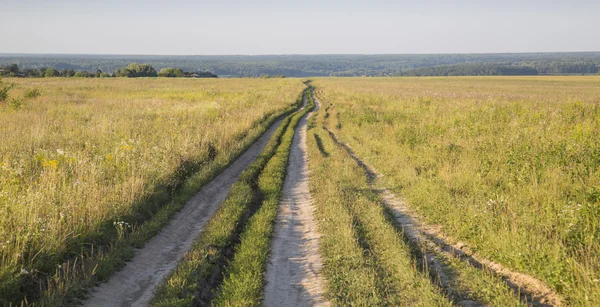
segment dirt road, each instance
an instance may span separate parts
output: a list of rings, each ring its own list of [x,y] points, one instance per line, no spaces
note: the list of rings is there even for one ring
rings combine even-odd
[[[271,245],[271,255],[267,270],[264,306],[326,306],[331,305],[324,299],[324,281],[320,272],[322,264],[319,254],[319,248],[317,226],[313,217],[313,207],[308,182],[308,165],[306,143],[307,120],[312,115],[312,111],[299,122],[293,141],[283,191],[283,199],[280,205],[276,221],[275,230]],[[320,105],[315,100],[315,112]]]
[[[108,282],[104,283],[92,290],[89,299],[83,302],[84,306],[145,306],[153,296],[153,291],[161,282],[168,273],[174,269],[177,263],[191,247],[194,241],[226,196],[232,185],[246,168],[258,156],[269,139],[281,122],[279,119],[255,143],[224,171],[200,190],[184,207],[157,236],[152,239],[141,249],[137,251],[133,259],[127,264],[125,268],[112,276]]]

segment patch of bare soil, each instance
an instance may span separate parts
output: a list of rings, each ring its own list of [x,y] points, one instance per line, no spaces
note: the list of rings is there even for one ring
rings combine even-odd
[[[274,234],[271,244],[271,253],[266,275],[267,283],[265,289],[264,306],[329,306],[330,304],[324,297],[324,280],[320,272],[322,264],[319,252],[319,248],[317,227],[312,214],[314,210],[308,184],[308,165],[306,143],[307,120],[312,115],[312,111],[299,122],[293,141],[283,189],[283,198],[278,211]],[[318,104],[315,100],[315,110],[318,109]]]
[[[115,274],[106,282],[93,289],[88,299],[83,302],[84,306],[146,306],[152,297],[154,289],[160,284],[167,274],[175,268],[178,262],[191,247],[194,241],[227,195],[231,187],[241,174],[256,158],[260,153],[281,122],[280,120],[274,124],[232,164],[214,179],[207,184],[190,200],[186,204],[183,209],[174,216],[166,227],[157,235],[145,244],[144,248],[138,250],[132,260],[128,262],[124,269]]]
[[[383,176],[363,161],[354,153],[349,145],[340,141],[334,132],[324,127],[334,141],[346,151],[365,171],[370,179],[370,183],[380,195],[382,200],[394,213],[396,219],[403,228],[404,234],[409,241],[422,249],[425,258],[430,269],[440,284],[451,296],[456,291],[450,286],[451,282],[450,278],[445,272],[449,271],[441,260],[436,257],[435,253],[457,258],[468,263],[476,268],[488,270],[502,277],[507,284],[527,302],[535,306],[563,306],[564,299],[557,293],[540,280],[532,276],[522,273],[513,271],[500,264],[484,258],[471,251],[466,244],[455,240],[443,234],[440,227],[426,224],[412,211],[408,208],[405,202],[397,197],[387,188],[378,188],[382,185],[377,180]],[[480,303],[469,300],[465,300],[455,297],[459,305],[476,306]]]

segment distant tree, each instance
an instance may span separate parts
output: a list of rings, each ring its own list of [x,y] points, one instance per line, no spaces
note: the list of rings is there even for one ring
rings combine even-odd
[[[131,63],[127,67],[123,67],[120,71],[118,68],[114,74],[118,77],[126,77],[130,78],[141,77],[157,77],[158,75],[155,69],[151,65],[147,64],[143,64]]]
[[[8,66],[7,65],[6,70],[10,73],[11,73],[15,75],[20,72],[19,68],[17,64],[12,64]]]
[[[36,69],[24,69],[23,72],[25,75],[25,77],[39,77],[41,76],[39,71]]]
[[[184,77],[184,73],[181,69],[175,68],[162,68],[158,74],[158,77]]]
[[[53,68],[48,68],[45,72],[44,76],[47,77],[56,77],[60,76],[60,72]]]
[[[72,69],[64,69],[60,72],[60,76],[65,77],[73,77],[75,75],[75,71]]]
[[[0,67],[1,71],[0,75],[5,76],[12,76],[10,77],[18,76],[19,72],[20,72],[18,66],[15,64],[11,64],[3,67]]]
[[[40,77],[44,77],[47,69],[46,67],[42,67],[39,69]]]

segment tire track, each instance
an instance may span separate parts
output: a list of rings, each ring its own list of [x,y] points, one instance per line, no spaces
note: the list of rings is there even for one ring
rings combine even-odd
[[[312,214],[314,210],[308,184],[308,165],[306,145],[307,119],[320,108],[318,103],[315,99],[315,109],[300,121],[293,140],[283,191],[283,199],[280,205],[277,215],[274,234],[271,245],[271,253],[266,273],[265,297],[262,306],[328,306],[331,304],[324,299],[325,286],[321,272],[322,263],[320,259],[317,227]]]
[[[93,289],[88,299],[83,302],[83,306],[145,306],[152,299],[154,289],[160,284],[167,274],[173,270],[179,261],[190,248],[206,224],[211,218],[227,195],[231,187],[241,174],[258,156],[270,138],[282,121],[280,118],[253,144],[237,159],[221,173],[207,184],[191,199],[187,202],[183,209],[174,216],[166,227],[157,235],[145,244],[144,248],[137,250],[133,259],[120,271],[116,273],[106,282]]]

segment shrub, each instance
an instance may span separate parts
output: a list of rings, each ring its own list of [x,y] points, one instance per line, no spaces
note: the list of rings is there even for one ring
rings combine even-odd
[[[23,104],[21,99],[19,98],[11,98],[10,103],[9,101],[9,106],[15,109],[19,109],[21,108]]]
[[[92,74],[86,71],[77,71],[74,75],[74,77],[79,78],[87,78],[92,77]]]
[[[9,92],[13,87],[15,85],[11,84],[7,84],[3,83],[2,79],[0,77],[0,102],[4,102],[8,99],[9,95]]]
[[[33,89],[27,89],[24,94],[24,97],[27,98],[35,98],[41,96],[41,90],[39,89],[35,88]]]

